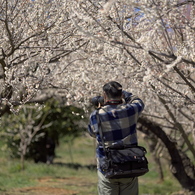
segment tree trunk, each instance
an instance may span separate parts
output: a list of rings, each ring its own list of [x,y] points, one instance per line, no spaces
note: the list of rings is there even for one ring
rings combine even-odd
[[[21,169],[24,170],[24,155],[22,151],[20,156],[21,164]]]
[[[142,132],[148,134],[148,131],[150,131],[158,137],[165,145],[169,153],[171,159],[172,173],[179,182],[183,188],[195,192],[195,179],[188,176],[185,169],[182,158],[181,159],[180,153],[176,146],[176,143],[170,140],[166,134],[161,127],[157,124],[143,117],[142,116],[139,120],[139,123],[143,126],[140,129]],[[193,170],[195,173],[195,169],[193,166]]]

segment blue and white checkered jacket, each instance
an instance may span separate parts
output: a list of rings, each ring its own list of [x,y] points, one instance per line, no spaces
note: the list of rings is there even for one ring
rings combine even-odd
[[[99,133],[97,115],[98,113],[102,131],[105,147],[121,146],[128,145],[137,145],[137,136],[136,127],[138,118],[140,114],[144,108],[144,104],[140,98],[132,96],[132,94],[127,92],[123,92],[125,101],[123,103],[115,105],[111,104],[107,104],[99,109],[91,113],[88,128],[89,134],[97,139],[97,147],[96,151],[97,161],[98,170],[99,168],[99,160],[100,162],[102,157],[103,159],[105,156],[102,145],[102,141]]]

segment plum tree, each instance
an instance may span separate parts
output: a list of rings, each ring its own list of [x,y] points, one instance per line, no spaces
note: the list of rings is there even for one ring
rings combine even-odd
[[[177,150],[188,157],[193,165],[192,172],[194,174],[195,140],[194,114],[195,110],[195,74],[194,70],[195,62],[195,39],[194,35],[195,27],[195,0],[189,0],[165,0],[146,0],[142,1],[132,0],[98,0],[74,0],[70,1],[62,0],[57,1],[47,0],[33,1],[1,0],[0,19],[1,32],[0,40],[1,44],[0,59],[1,102],[0,111],[2,117],[5,112],[11,111],[16,112],[14,105],[21,105],[31,102],[42,102],[54,96],[64,98],[69,105],[73,104],[81,106],[87,111],[87,107],[90,97],[101,95],[102,85],[108,80],[116,80],[122,84],[125,89],[140,96],[146,104],[146,108],[143,114],[145,121],[141,124],[149,130],[147,121],[159,126],[174,144]],[[190,177],[194,185],[194,176],[186,172],[186,178]],[[190,189],[190,185],[186,185],[181,181],[182,187]],[[160,133],[151,131],[162,140]],[[171,161],[174,171],[179,171]]]

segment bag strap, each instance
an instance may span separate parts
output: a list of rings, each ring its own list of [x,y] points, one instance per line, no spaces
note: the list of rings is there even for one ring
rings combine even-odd
[[[97,109],[96,115],[98,127],[98,132],[99,130],[100,137],[102,141],[102,144],[104,152],[106,152],[105,143],[103,138],[103,134],[101,126],[101,123],[98,110]]]

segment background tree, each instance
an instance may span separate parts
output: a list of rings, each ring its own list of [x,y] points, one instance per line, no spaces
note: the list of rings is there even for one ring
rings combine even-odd
[[[194,112],[195,105],[194,95],[195,91],[194,52],[195,44],[194,25],[195,4],[194,0],[187,0],[181,1],[177,0],[169,1],[156,0],[134,1],[115,0],[103,1],[88,0],[60,1],[24,1],[26,2],[1,0],[1,17],[0,24],[2,29],[0,39],[2,45],[0,62],[2,69],[1,79],[3,88],[1,90],[1,115],[17,104],[24,104],[31,101],[42,101],[49,98],[54,94],[63,97],[69,105],[74,104],[86,108],[89,97],[101,94],[101,86],[108,80],[117,80],[128,90],[140,96],[144,101],[146,105],[144,120],[158,125],[174,145],[180,156],[187,156],[193,165],[195,154],[194,145],[195,141]],[[177,177],[183,187],[192,190],[191,185],[195,180],[193,176],[189,176],[184,170],[185,178],[191,177],[192,181],[187,186],[185,181]],[[171,161],[173,174],[179,171],[175,162]],[[163,142],[160,132],[155,132],[157,137]],[[165,148],[169,148],[171,143],[166,141]],[[173,151],[168,149],[170,156],[174,156]]]
[[[64,67],[60,67],[58,62],[60,58],[69,55],[77,50],[86,42],[82,42],[81,38],[73,34],[75,28],[71,23],[68,13],[69,9],[66,4],[66,1],[52,1],[48,0],[32,1],[21,1],[15,0],[11,1],[5,0],[0,0],[0,25],[1,29],[0,36],[0,41],[1,45],[0,52],[0,82],[2,86],[0,90],[1,104],[1,115],[10,110],[13,110],[13,106],[24,104],[29,101],[41,90],[42,97],[39,95],[37,101],[42,101],[51,97],[54,95],[53,88],[55,88],[55,95],[57,92],[57,88],[61,88],[61,92],[67,90],[66,83],[62,86],[58,85],[58,79],[59,71],[62,72]],[[51,82],[54,77],[55,74],[56,76],[55,82]]]
[[[37,140],[39,140],[39,138],[44,136],[44,129],[47,128],[52,125],[52,122],[51,122],[47,124],[45,122],[45,117],[46,119],[48,113],[43,113],[43,112],[39,107],[38,111],[36,105],[30,105],[32,106],[27,106],[23,107],[19,115],[7,115],[2,119],[1,126],[1,133],[2,131],[1,137],[4,138],[7,148],[9,152],[10,156],[15,157],[20,156],[22,169],[24,169],[24,164],[25,156],[29,153],[30,145]],[[39,132],[42,130],[41,134]]]
[[[83,125],[83,121],[85,121],[84,112],[82,109],[71,106],[66,106],[61,104],[55,100],[50,100],[44,105],[33,104],[31,105],[25,105],[17,115],[6,114],[3,118],[1,122],[1,138],[4,138],[5,142],[7,146],[8,152],[12,157],[16,157],[20,156],[22,169],[24,169],[24,162],[25,158],[33,159],[37,162],[47,162],[49,148],[47,148],[47,145],[52,143],[47,142],[50,141],[57,146],[61,137],[67,137],[72,136],[75,138],[82,134],[84,131]],[[55,148],[53,148],[53,152],[55,156]]]

